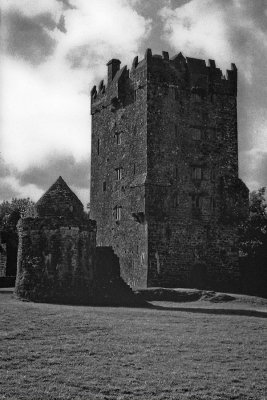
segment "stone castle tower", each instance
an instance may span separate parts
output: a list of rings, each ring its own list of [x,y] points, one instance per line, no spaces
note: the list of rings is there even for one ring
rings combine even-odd
[[[181,53],[170,59],[167,52],[154,56],[149,48],[141,62],[135,57],[130,70],[125,66],[120,69],[120,60],[113,59],[107,64],[108,70],[107,85],[102,80],[97,89],[95,85],[91,91],[92,135],[91,176],[91,218],[97,221],[97,245],[112,246],[120,259],[122,278],[133,287],[164,286],[173,287],[177,286],[227,288],[234,287],[239,277],[237,239],[237,224],[247,212],[248,202],[248,190],[238,176],[237,101],[237,69],[233,63],[225,78],[212,59],[207,66],[204,60],[184,57]]]

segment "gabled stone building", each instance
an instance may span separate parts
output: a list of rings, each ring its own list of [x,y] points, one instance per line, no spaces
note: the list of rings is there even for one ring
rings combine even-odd
[[[112,246],[120,259],[122,278],[133,287],[160,286],[197,286],[229,289],[238,285],[239,276],[237,243],[238,239],[237,224],[248,212],[248,190],[238,176],[237,97],[237,67],[233,64],[225,77],[212,59],[207,66],[204,60],[186,57],[180,53],[170,60],[167,52],[154,56],[149,48],[143,60],[134,59],[131,68],[120,68],[120,60],[113,59],[107,64],[108,70],[107,85],[102,80],[98,87],[94,86],[91,93],[92,133],[91,178],[91,216],[97,223],[97,245]]]

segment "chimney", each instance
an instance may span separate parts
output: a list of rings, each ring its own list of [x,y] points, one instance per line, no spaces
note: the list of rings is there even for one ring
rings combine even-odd
[[[115,75],[120,69],[120,67],[121,61],[117,59],[112,59],[107,63],[108,69],[108,86],[111,83]]]

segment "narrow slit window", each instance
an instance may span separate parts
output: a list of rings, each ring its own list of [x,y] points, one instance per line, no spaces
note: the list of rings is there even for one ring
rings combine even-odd
[[[133,173],[135,176],[136,172],[136,166],[134,162],[133,167]]]
[[[100,139],[98,139],[97,142],[97,153],[99,156],[100,152]]]
[[[116,144],[119,145],[121,144],[121,133],[119,132],[117,133],[116,133],[115,137],[116,135]]]
[[[192,195],[192,208],[195,210],[200,210],[201,208],[201,199],[200,195]]]
[[[201,180],[203,176],[203,172],[201,167],[194,167],[192,171],[192,178],[195,180]]]
[[[123,207],[119,206],[115,206],[114,211],[115,220],[118,221],[122,220],[121,219],[121,208]]]
[[[175,123],[174,125],[174,130],[176,141],[178,138],[178,127]]]
[[[211,197],[210,200],[210,207],[211,211],[213,211],[214,212],[216,208],[216,199],[213,197]]]
[[[210,177],[211,181],[215,181],[215,178],[216,176],[214,168],[213,167],[210,171]]]
[[[173,198],[173,207],[176,208],[179,206],[179,198],[178,194],[175,194]]]
[[[106,191],[106,181],[104,181],[103,184],[103,192]]]
[[[115,169],[116,173],[116,180],[118,180],[118,181],[122,179],[122,168],[120,167]]]
[[[179,99],[179,95],[178,90],[176,87],[171,87],[170,90],[172,99],[174,100],[178,100]]]

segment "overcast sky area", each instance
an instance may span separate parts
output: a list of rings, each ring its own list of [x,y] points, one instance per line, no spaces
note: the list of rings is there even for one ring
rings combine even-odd
[[[172,56],[181,51],[186,56],[216,60],[216,64],[225,72],[234,61],[238,69],[238,115],[240,176],[251,190],[267,185],[267,0],[69,0],[1,0],[1,56],[0,73],[1,87],[0,110],[0,202],[15,197],[30,197],[36,201],[60,174],[85,204],[89,201],[90,157],[90,101],[89,94],[91,87],[106,76],[106,63],[112,58],[118,58],[129,67],[136,54],[142,59],[146,48],[151,48],[154,54],[166,50]]]

